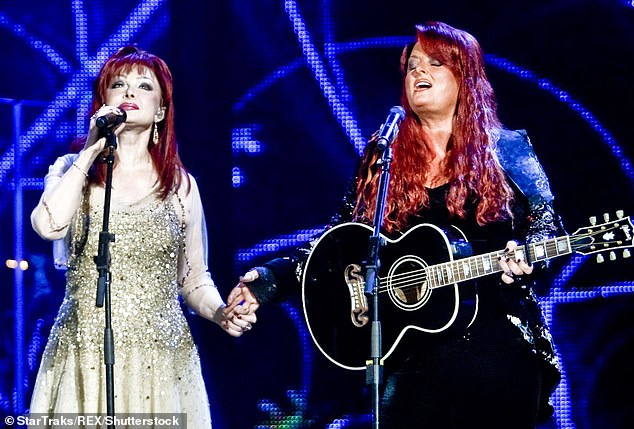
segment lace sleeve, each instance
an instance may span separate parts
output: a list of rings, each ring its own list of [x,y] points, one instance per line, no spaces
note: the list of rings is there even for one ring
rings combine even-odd
[[[187,193],[186,179],[175,197],[182,213],[181,222],[181,230],[182,238],[178,261],[178,280],[179,292],[188,306],[198,314],[211,320],[219,307],[224,304],[213,281],[209,272],[207,263],[208,257],[208,247],[205,217],[197,184],[194,178],[190,174],[189,179],[191,186]]]
[[[34,229],[41,237],[52,240],[61,238],[65,236],[72,219],[77,209],[77,204],[71,204],[67,201],[73,196],[61,195],[56,198],[51,198],[52,191],[57,188],[68,170],[72,167],[77,155],[75,154],[68,154],[58,158],[50,167],[47,174],[44,179],[44,190],[38,204],[31,213],[31,222]],[[75,198],[78,202],[80,198]]]
[[[85,172],[80,173],[75,163],[79,154],[71,153],[60,157],[50,166],[44,180],[44,190],[37,205],[31,213],[31,223],[35,233],[48,240],[53,240],[53,255],[55,267],[59,269],[67,269],[69,256],[69,228],[81,202],[85,181]],[[68,171],[73,169],[73,165],[77,171],[73,171],[76,177],[67,179],[67,185],[60,184]],[[53,192],[58,186],[63,187],[62,192]]]

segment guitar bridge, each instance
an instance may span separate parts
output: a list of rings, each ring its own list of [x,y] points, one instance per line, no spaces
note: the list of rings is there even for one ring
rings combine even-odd
[[[363,276],[361,276],[361,266],[357,264],[349,264],[344,271],[344,280],[349,290],[351,307],[351,320],[354,326],[361,327],[367,325],[369,318],[367,314],[368,308],[367,298],[364,289],[365,282]]]

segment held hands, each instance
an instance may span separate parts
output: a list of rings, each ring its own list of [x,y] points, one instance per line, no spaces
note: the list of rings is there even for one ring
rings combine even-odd
[[[240,281],[230,293],[227,299],[227,306],[221,309],[222,319],[219,324],[229,334],[236,337],[240,336],[245,332],[251,330],[253,325],[257,320],[255,312],[259,307],[258,302],[245,283],[251,282],[259,277],[258,272],[253,269],[240,278]]]
[[[513,241],[509,241],[505,250],[506,257],[499,258],[499,265],[503,272],[501,279],[505,284],[510,284],[514,282],[517,276],[528,275],[533,272],[533,267],[524,260],[518,261],[513,259],[514,250],[517,248],[517,243]]]
[[[249,312],[248,307],[244,307],[239,305],[235,306],[229,306],[223,305],[217,312],[214,320],[225,332],[234,337],[239,337],[245,332],[251,329],[253,324],[258,320],[254,312]]]

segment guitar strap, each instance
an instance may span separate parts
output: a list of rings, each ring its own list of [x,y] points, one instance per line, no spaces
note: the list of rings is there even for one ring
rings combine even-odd
[[[502,129],[495,146],[495,153],[501,166],[507,175],[528,200],[531,205],[536,205],[542,203],[551,203],[554,198],[551,192],[549,181],[536,155],[525,130],[514,130],[514,131]]]

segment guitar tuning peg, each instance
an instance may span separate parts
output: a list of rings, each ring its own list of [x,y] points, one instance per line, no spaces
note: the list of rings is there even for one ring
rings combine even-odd
[[[597,220],[596,216],[591,216],[589,219],[591,225],[594,226],[596,225],[597,221]]]
[[[608,222],[609,220],[609,215],[608,213],[604,213],[603,216],[604,222]]]
[[[629,249],[624,249],[623,252],[623,258],[627,258],[631,257],[631,254]]]
[[[597,263],[602,263],[604,262],[604,258],[603,255],[599,254],[598,254],[596,258]]]
[[[611,251],[609,254],[609,259],[612,261],[616,260],[616,255],[614,251]]]

